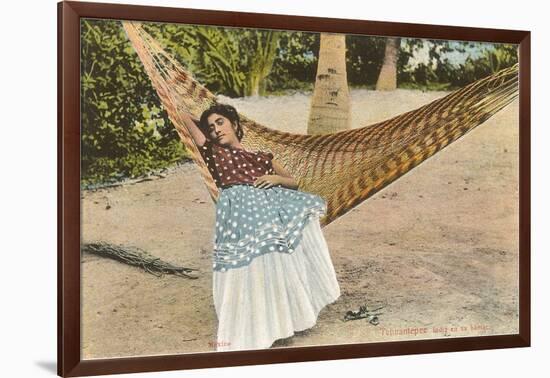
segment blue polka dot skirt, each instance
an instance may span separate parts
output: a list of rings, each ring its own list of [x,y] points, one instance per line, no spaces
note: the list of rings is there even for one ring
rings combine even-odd
[[[278,186],[266,189],[257,188],[252,185],[235,185],[222,190],[216,206],[216,225],[213,256],[213,270],[218,271],[223,271],[248,265],[255,257],[268,253],[293,253],[300,241],[303,229],[310,218],[314,217],[318,218],[326,213],[326,203],[320,196],[313,194]]]
[[[316,195],[280,187],[261,189],[246,185],[236,185],[222,190],[216,206],[216,227],[213,256],[213,296],[218,322],[216,351],[260,349],[270,348],[275,340],[292,336],[295,332],[313,327],[316,323],[321,310],[340,296],[340,289],[329,251],[320,226],[320,217],[326,212],[326,205],[323,199]]]

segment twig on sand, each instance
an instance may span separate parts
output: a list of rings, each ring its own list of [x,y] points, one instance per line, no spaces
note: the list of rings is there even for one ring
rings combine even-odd
[[[193,279],[199,278],[188,274],[188,273],[199,270],[193,268],[179,267],[155,257],[151,255],[147,252],[136,247],[124,247],[103,242],[98,242],[94,243],[82,244],[82,252],[85,252],[117,260],[131,265],[140,267],[147,272],[161,278],[165,274],[171,274]]]
[[[372,310],[368,310],[367,305],[362,305],[357,312],[352,310],[348,311],[344,317],[344,321],[355,320],[366,318],[371,324],[375,325],[379,325],[379,320],[378,316],[384,313],[380,312],[376,312],[380,310],[385,307],[382,306]]]

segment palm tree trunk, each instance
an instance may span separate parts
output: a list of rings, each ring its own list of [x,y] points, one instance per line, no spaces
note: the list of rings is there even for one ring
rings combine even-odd
[[[387,38],[386,43],[385,50],[385,54],[383,63],[377,82],[376,86],[376,90],[395,90],[397,87],[397,63],[399,51],[400,42],[400,38]]]
[[[316,80],[313,93],[307,130],[308,134],[319,134],[330,133],[350,128],[350,98],[347,80],[345,35],[341,34],[321,33],[319,57]]]

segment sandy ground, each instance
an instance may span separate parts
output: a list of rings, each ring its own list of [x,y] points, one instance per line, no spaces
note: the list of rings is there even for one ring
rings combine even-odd
[[[488,121],[396,181],[347,214],[324,229],[342,293],[339,299],[322,310],[315,327],[289,338],[277,341],[273,347],[283,347],[518,333],[518,105],[516,101]],[[82,255],[82,358],[86,359],[215,351],[217,321],[212,298],[211,246],[214,217],[213,205],[193,164],[184,164],[164,178],[114,188],[82,192],[82,242],[101,241],[139,247],[158,257],[175,264],[199,269],[199,279],[193,280],[171,276],[159,278],[118,262],[88,254]],[[415,108],[445,94],[441,92],[402,91],[384,93],[357,89],[352,92],[353,125],[360,126]],[[306,93],[282,97],[227,100],[254,119],[285,130],[305,132],[310,98]],[[366,304],[371,308],[384,305],[377,327],[365,319],[343,322],[345,313]]]

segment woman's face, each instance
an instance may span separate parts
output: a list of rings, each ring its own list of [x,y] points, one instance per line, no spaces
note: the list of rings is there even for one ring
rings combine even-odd
[[[213,113],[207,117],[208,127],[208,133],[212,140],[217,143],[224,146],[235,146],[239,144],[234,127],[230,120],[224,116],[216,113]]]

